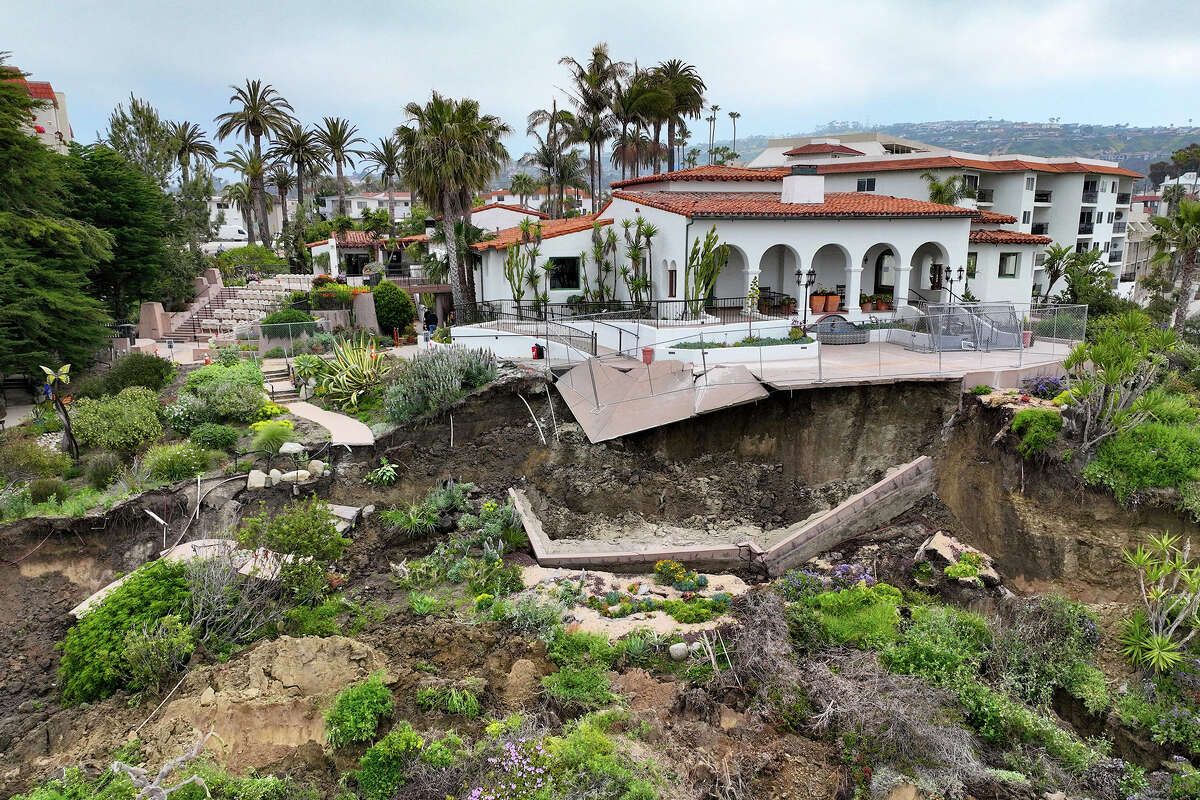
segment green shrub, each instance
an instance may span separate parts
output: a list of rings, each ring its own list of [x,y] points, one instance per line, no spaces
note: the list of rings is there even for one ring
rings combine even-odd
[[[389,335],[394,330],[398,330],[401,334],[412,333],[416,310],[414,304],[409,294],[392,283],[385,280],[373,289],[374,306],[380,330]]]
[[[285,443],[294,439],[293,433],[294,427],[291,423],[285,420],[257,423],[251,427],[254,433],[249,450],[254,451],[261,451],[276,454]]]
[[[126,634],[124,657],[130,673],[129,689],[159,688],[164,681],[184,665],[194,648],[191,630],[178,615],[172,614],[139,629],[131,630]]]
[[[392,716],[392,695],[383,683],[381,675],[376,675],[363,682],[349,687],[340,692],[325,715],[328,743],[336,749],[352,742],[367,742],[373,740],[380,722]]]
[[[143,458],[143,464],[153,479],[168,483],[174,483],[196,477],[210,469],[214,460],[212,453],[190,442],[161,445],[150,449]]]
[[[31,502],[36,505],[44,503],[52,499],[60,503],[66,500],[70,495],[70,488],[59,478],[39,478],[32,481],[29,486],[29,490]]]
[[[411,611],[418,616],[425,616],[433,612],[438,607],[438,600],[434,597],[429,595],[413,592],[408,599],[408,604]]]
[[[79,443],[121,453],[132,453],[145,444],[159,439],[164,432],[158,418],[159,401],[155,392],[143,386],[132,386],[113,396],[96,400],[84,399],[72,404],[71,417],[73,430]]]
[[[279,358],[286,358],[286,353],[282,346],[276,346],[262,353],[262,358],[266,359]]]
[[[328,505],[317,497],[292,501],[276,514],[263,510],[257,515],[245,518],[235,537],[242,546],[250,549],[267,548],[279,554],[293,554],[295,558],[288,560],[281,566],[279,579],[284,588],[295,598],[315,598],[323,592],[327,584],[326,573],[330,565],[340,557],[351,541],[337,533],[334,516]]]
[[[209,419],[214,420],[228,420],[245,423],[256,421],[267,402],[267,398],[261,384],[251,384],[239,381],[226,381],[207,385],[198,390],[198,395],[204,403]]]
[[[384,526],[390,530],[401,533],[407,538],[418,538],[429,535],[435,530],[438,519],[438,513],[425,503],[412,503],[404,508],[386,510],[380,513],[380,519]]]
[[[455,483],[451,481],[448,485],[437,488],[430,492],[425,502],[431,508],[440,514],[447,514],[469,510],[471,506],[467,494],[473,487],[472,484]]]
[[[9,480],[60,475],[72,465],[71,457],[63,452],[42,446],[36,439],[20,437],[13,432],[0,445],[0,474]]]
[[[1190,427],[1175,426],[1158,423],[1146,423],[1129,430],[1115,435],[1101,445],[1095,458],[1084,468],[1083,476],[1089,484],[1106,486],[1120,503],[1128,503],[1138,491],[1155,488],[1175,488],[1181,490],[1200,479],[1200,430]]]
[[[962,552],[955,563],[946,566],[943,571],[947,577],[957,579],[978,577],[980,570],[983,566],[983,559],[980,554],[971,552]]]
[[[898,589],[883,583],[868,587],[863,581],[850,588],[819,594],[807,601],[817,612],[830,640],[837,644],[846,644],[868,648],[881,648],[895,640],[899,617],[897,609],[902,596]]]
[[[260,368],[252,362],[239,359],[231,364],[215,363],[203,366],[189,373],[185,379],[182,391],[189,393],[198,393],[206,387],[231,381],[261,387],[264,379]]]
[[[394,380],[384,393],[384,406],[391,420],[401,424],[439,413],[471,389],[477,388],[495,379],[497,368],[494,356],[488,350],[453,347],[422,351],[406,361],[393,373]]]
[[[980,384],[973,387],[968,392],[973,395],[980,396],[991,394],[993,390],[991,386],[983,384]]]
[[[305,335],[313,335],[316,331],[316,322],[315,317],[293,308],[288,308],[267,315],[260,322],[262,337],[266,339],[282,339],[295,338]]]
[[[439,710],[448,714],[459,715],[471,719],[478,717],[482,709],[478,696],[481,685],[477,680],[468,679],[467,685],[461,688],[453,686],[423,687],[416,692],[415,701],[418,707],[428,711]]]
[[[1075,693],[1071,688],[1074,683],[1081,692],[1079,668],[1092,660],[1100,639],[1097,618],[1081,604],[1058,595],[1048,594],[1033,599],[1012,601],[999,609],[1000,613],[992,622],[992,650],[986,666],[987,675],[995,683],[1024,701],[1036,706],[1048,706],[1056,689],[1063,688]]]
[[[801,602],[791,602],[786,607],[785,616],[793,649],[797,654],[806,655],[818,652],[828,644],[828,639],[820,616],[808,604]]]
[[[547,656],[551,662],[559,666],[595,664],[607,669],[612,668],[621,655],[620,648],[613,646],[604,634],[583,632],[570,632],[560,628],[555,631],[547,649]]]
[[[452,765],[458,760],[464,757],[468,752],[464,747],[463,740],[452,731],[449,731],[440,739],[427,743],[421,752],[419,757],[422,762],[438,769],[444,769]]]
[[[98,399],[107,394],[105,375],[90,375],[77,379],[73,379],[70,385],[72,396],[77,400],[85,398]]]
[[[269,247],[255,244],[237,247],[221,252],[216,258],[217,266],[223,276],[230,277],[251,272],[270,275],[287,272],[289,268],[287,260],[280,257]]]
[[[547,695],[567,711],[585,711],[598,709],[617,701],[617,696],[611,689],[610,679],[602,666],[593,664],[585,665],[567,664],[554,673],[542,679],[543,688]]]
[[[189,594],[185,575],[186,565],[179,562],[156,561],[140,568],[70,629],[61,647],[62,656],[59,668],[59,681],[63,691],[64,702],[71,703],[103,699],[124,686],[131,676],[124,656],[126,635],[130,632],[156,623],[163,618],[173,614],[185,617]]]
[[[131,386],[141,386],[157,393],[170,383],[175,373],[175,365],[170,361],[151,354],[139,353],[130,353],[115,360],[108,372],[104,374],[105,394],[114,395]]]
[[[328,597],[322,602],[314,606],[302,605],[288,610],[285,615],[285,627],[289,634],[297,637],[310,636],[328,637],[342,633],[337,618],[345,608],[340,597]]]
[[[181,394],[176,401],[163,407],[162,414],[164,421],[173,429],[181,434],[188,435],[200,424],[210,421],[211,415],[204,402],[200,397],[190,394]]]
[[[409,768],[422,749],[424,741],[407,722],[402,722],[378,742],[371,746],[362,757],[355,775],[360,795],[366,800],[388,800],[404,782]]]
[[[912,619],[905,628],[899,641],[886,647],[881,654],[881,661],[892,672],[922,676],[943,685],[956,679],[961,671],[976,672],[983,660],[991,637],[983,618],[973,613],[942,606],[923,606],[914,609]]]
[[[86,472],[89,484],[95,489],[99,491],[105,490],[114,482],[121,471],[122,467],[121,459],[115,454],[105,452],[96,454],[88,460]]]
[[[1044,452],[1057,441],[1062,427],[1061,413],[1053,409],[1031,408],[1018,411],[1014,416],[1010,430],[1020,436],[1021,440],[1017,448],[1023,458],[1029,459]]]
[[[228,451],[235,446],[239,438],[239,432],[234,428],[229,426],[211,423],[204,423],[195,428],[189,437],[192,442],[198,446],[209,450]]]
[[[1076,662],[1067,668],[1063,683],[1066,690],[1073,696],[1083,701],[1085,707],[1091,714],[1103,714],[1111,705],[1111,697],[1104,674],[1095,666],[1081,662]]]

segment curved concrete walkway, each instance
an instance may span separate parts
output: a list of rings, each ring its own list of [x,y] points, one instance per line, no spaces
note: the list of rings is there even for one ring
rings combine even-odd
[[[338,413],[325,410],[304,401],[294,401],[281,404],[295,415],[321,425],[329,431],[332,445],[371,446],[375,445],[375,438],[367,425],[351,417]]]

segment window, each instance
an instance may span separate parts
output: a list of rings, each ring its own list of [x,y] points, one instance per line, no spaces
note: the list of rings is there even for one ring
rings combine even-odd
[[[364,201],[356,201],[356,208],[361,210],[362,209],[366,208],[366,202]]]
[[[1114,212],[1108,212],[1107,218],[1107,222],[1111,224],[1114,220]]]
[[[1110,188],[1111,193],[1117,193],[1117,187],[1118,189],[1117,182],[1112,180],[1111,185],[1111,190]]]
[[[668,269],[668,296],[672,298],[676,297],[677,287],[677,269]]]
[[[1036,181],[1036,177],[1030,176],[1025,178],[1025,187],[1026,191],[1032,191],[1035,189]]]
[[[976,276],[978,259],[978,252],[970,252],[967,254],[966,267],[966,277],[973,280]]]
[[[1001,253],[999,263],[998,277],[1003,278],[1015,278],[1018,276],[1020,253]]]
[[[979,187],[979,176],[972,174],[965,174],[962,176],[964,184],[968,189],[977,191]]]
[[[1102,252],[1108,252],[1110,248],[1111,242],[1106,241],[1105,243],[1104,241],[1102,248]]]
[[[859,178],[857,181],[857,186],[856,191],[861,192],[871,192],[875,191],[876,183],[876,178]]]
[[[580,289],[580,270],[579,257],[554,257],[549,259],[547,266],[547,270],[549,277],[549,289]]]
[[[222,210],[227,210],[231,207],[226,203],[217,202],[217,209]]]
[[[1029,224],[1031,221],[1031,217],[1032,211],[1027,210],[1022,213],[1022,224]]]

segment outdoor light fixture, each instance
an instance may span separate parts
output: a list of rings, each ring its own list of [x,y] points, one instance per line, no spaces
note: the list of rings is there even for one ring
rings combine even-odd
[[[807,314],[809,310],[810,302],[810,291],[816,281],[816,273],[814,269],[810,268],[804,275],[804,280],[803,284],[805,291],[805,297],[803,313],[802,329],[806,330],[807,322]],[[796,271],[797,284],[799,284],[802,273],[799,267]]]
[[[953,303],[954,299],[953,286],[956,281],[963,281],[965,274],[964,268],[960,266],[955,272],[948,264],[944,269],[944,279],[948,286],[950,302]]]

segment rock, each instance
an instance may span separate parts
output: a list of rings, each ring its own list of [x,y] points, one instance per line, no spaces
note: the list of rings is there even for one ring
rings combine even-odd
[[[304,445],[298,442],[286,442],[279,448],[279,455],[298,455],[306,451]]]
[[[689,646],[689,651],[692,655],[696,655],[700,653],[703,649],[703,644],[699,641],[693,641]]]
[[[281,483],[297,483],[309,480],[311,476],[307,470],[297,470],[285,473],[281,477]]]
[[[280,469],[270,469],[269,476],[270,482],[272,486],[277,485],[281,480],[283,473]]]
[[[608,607],[607,611],[608,610],[610,614],[617,614],[620,610],[620,604],[616,604]]]
[[[376,509],[375,505],[370,504],[362,508],[362,516],[364,519],[371,516],[375,513]]]
[[[248,473],[246,488],[250,490],[264,489],[268,484],[268,475],[260,470],[254,469]]]
[[[211,686],[207,686],[200,695],[199,704],[202,707],[207,707],[212,705],[215,701],[215,691]]]
[[[917,786],[905,783],[895,786],[887,796],[887,800],[920,800],[924,795]]]
[[[719,727],[724,731],[728,731],[743,726],[746,721],[745,715],[723,704],[719,706]]]
[[[502,693],[503,701],[507,708],[521,708],[535,700],[541,689],[541,674],[534,662],[528,659],[519,659],[514,661],[507,676]]]
[[[314,476],[319,476],[324,473],[325,467],[321,460],[314,459],[309,462],[307,468],[310,473]]]
[[[672,660],[679,662],[685,660],[688,655],[688,645],[684,643],[680,642],[671,645],[669,649],[669,654]]]

